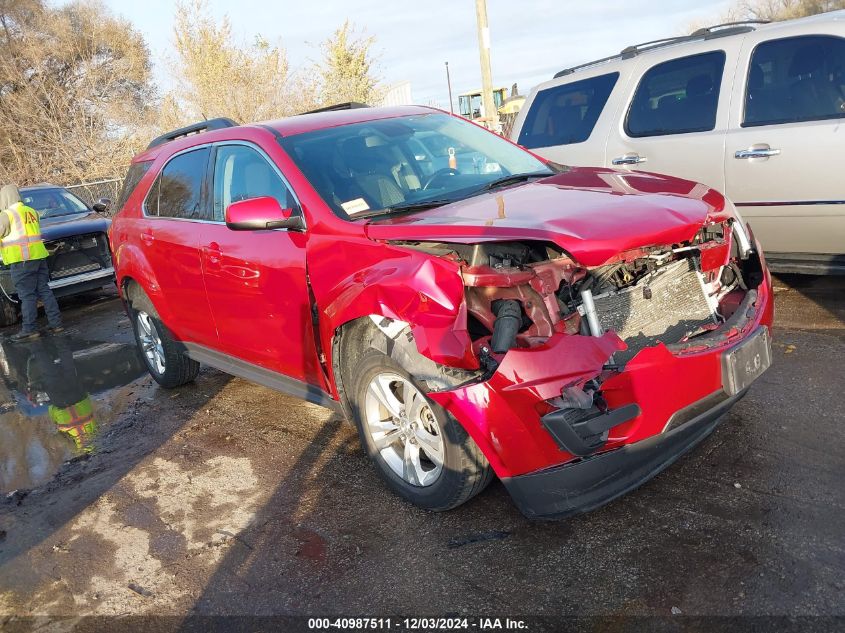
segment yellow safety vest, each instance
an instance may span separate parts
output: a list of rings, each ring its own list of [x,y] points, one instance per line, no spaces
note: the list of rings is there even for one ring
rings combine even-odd
[[[49,416],[56,425],[59,431],[65,433],[72,438],[77,448],[83,450],[90,450],[90,444],[98,428],[93,412],[93,406],[89,395],[82,400],[71,406],[62,408],[50,405],[48,409]]]
[[[35,210],[19,202],[1,212],[7,215],[10,225],[10,233],[0,241],[0,259],[7,265],[24,261],[48,258],[48,252],[41,237],[39,217]]]

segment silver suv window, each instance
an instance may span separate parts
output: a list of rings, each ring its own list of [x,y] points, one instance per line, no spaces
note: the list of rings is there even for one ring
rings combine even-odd
[[[744,120],[741,124],[745,127],[845,117],[845,39],[832,36],[801,36],[769,41],[758,45],[752,54],[746,87]]]
[[[533,101],[517,142],[524,147],[532,148],[572,144],[586,141],[590,136],[601,113],[619,77],[619,73],[615,72],[546,89],[538,92]]]
[[[644,137],[708,131],[715,127],[718,99],[725,61],[725,54],[722,50],[670,60],[654,66],[643,75],[630,106],[625,123],[626,133],[632,137]]]

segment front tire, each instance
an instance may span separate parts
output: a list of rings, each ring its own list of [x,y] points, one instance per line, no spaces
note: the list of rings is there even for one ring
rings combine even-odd
[[[199,373],[200,364],[189,358],[159,319],[156,311],[147,297],[141,296],[135,298],[130,305],[130,314],[137,345],[143,360],[149,372],[159,385],[168,389],[177,387],[193,381]]]
[[[476,444],[456,420],[424,394],[428,391],[390,358],[377,350],[371,349],[364,353],[354,368],[350,399],[362,444],[388,486],[405,499],[424,509],[439,511],[449,510],[462,504],[482,491],[492,479],[492,469]]]

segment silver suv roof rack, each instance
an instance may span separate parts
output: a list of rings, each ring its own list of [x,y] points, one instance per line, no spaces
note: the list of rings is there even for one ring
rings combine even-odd
[[[554,79],[574,73],[577,70],[617,59],[628,59],[636,56],[643,52],[687,41],[707,40],[736,35],[749,32],[754,30],[754,25],[767,24],[769,20],[748,20],[744,21],[732,22],[701,28],[689,35],[658,39],[626,47],[620,53],[562,70],[555,74]]]
[[[203,121],[168,132],[153,139],[149,144],[147,150],[179,138],[208,131],[233,127],[237,127],[238,123],[228,118],[221,117]]]

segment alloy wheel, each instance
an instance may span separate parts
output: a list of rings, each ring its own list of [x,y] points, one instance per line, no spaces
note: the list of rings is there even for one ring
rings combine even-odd
[[[161,338],[156,327],[155,323],[148,313],[142,311],[138,311],[136,317],[138,328],[138,333],[142,351],[150,367],[152,368],[160,375],[164,374],[165,368],[165,355]]]
[[[425,487],[434,484],[442,472],[445,449],[440,429],[429,403],[423,394],[407,379],[394,373],[379,373],[371,380],[366,393],[364,405],[365,426],[375,448],[393,472],[411,485]]]

